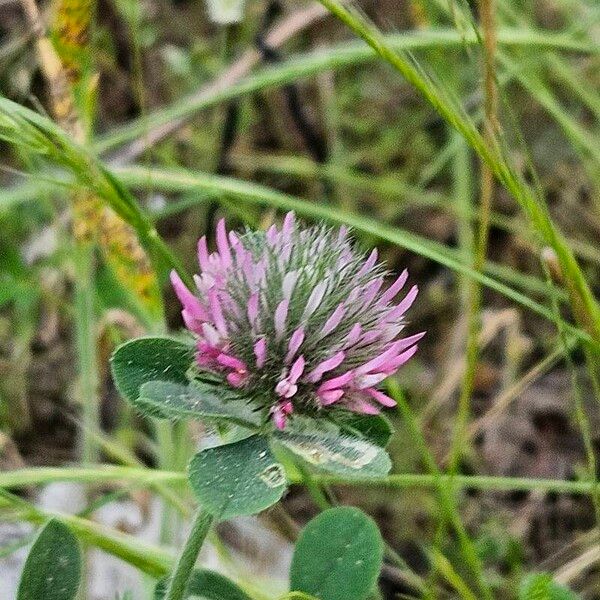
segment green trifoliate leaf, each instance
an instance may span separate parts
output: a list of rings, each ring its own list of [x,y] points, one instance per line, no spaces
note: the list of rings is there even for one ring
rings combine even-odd
[[[226,577],[212,571],[198,569],[193,572],[187,587],[185,600],[250,600],[250,597],[234,583]],[[166,593],[168,580],[167,578],[160,580],[155,589],[154,600],[163,600]]]
[[[524,578],[520,586],[518,596],[518,600],[577,600],[579,596],[566,587],[555,582],[550,574],[544,573],[531,574]]]
[[[233,391],[222,386],[214,385],[201,382],[193,382],[187,385],[163,381],[151,381],[141,385],[139,397],[132,403],[144,413],[159,417],[173,419],[185,418],[223,420],[230,421],[250,428],[260,426],[261,422],[261,417],[245,399],[241,398]]]
[[[363,415],[346,411],[341,411],[336,420],[342,430],[352,435],[365,438],[369,441],[383,448],[386,447],[393,433],[393,428],[389,420],[384,415]]]
[[[118,347],[113,354],[111,360],[112,372],[116,387],[126,400],[133,403],[138,399],[140,387],[145,383],[158,380],[186,385],[188,381],[187,373],[194,360],[194,348],[192,344],[164,337],[145,337],[129,341]]]
[[[72,600],[76,598],[80,582],[82,564],[80,548],[77,540],[68,527],[56,520],[51,520],[43,529],[35,541],[28,556],[23,570],[17,595],[17,600]]]
[[[256,514],[277,502],[283,494],[287,485],[285,474],[282,465],[276,461],[264,437],[255,435],[237,442],[207,449],[200,452],[192,459],[189,469],[189,482],[200,504],[217,518],[224,520],[235,516]]]
[[[373,520],[358,509],[351,507],[337,507],[325,511],[308,523],[302,532],[295,548],[290,574],[290,585],[292,590],[304,592],[322,600],[364,600],[374,588],[381,568],[383,557],[383,543],[377,526]]]
[[[371,442],[366,438],[357,437],[343,432],[337,427],[322,424],[312,419],[294,419],[287,428],[275,434],[275,439],[296,455],[309,464],[319,469],[348,477],[379,477],[384,476],[391,470],[391,462],[389,456],[382,447]]]

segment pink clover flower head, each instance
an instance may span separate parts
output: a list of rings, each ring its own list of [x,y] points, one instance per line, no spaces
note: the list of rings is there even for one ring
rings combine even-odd
[[[199,274],[194,277],[196,290],[189,290],[174,271],[171,275],[173,287],[183,307],[182,314],[186,327],[195,335],[197,368],[222,378],[222,382],[261,403],[276,427],[282,430],[294,413],[314,415],[323,410],[337,408],[365,414],[378,414],[381,408],[395,405],[395,401],[377,388],[383,380],[394,373],[414,355],[424,332],[402,338],[406,313],[418,294],[416,285],[400,296],[409,276],[406,270],[387,288],[384,284],[388,272],[377,262],[377,250],[366,255],[357,250],[345,227],[338,230],[322,225],[306,228],[298,226],[293,213],[288,213],[280,229],[274,225],[265,232],[247,231],[240,235],[226,231],[223,219],[217,226],[216,251],[210,254],[205,236],[198,243]]]

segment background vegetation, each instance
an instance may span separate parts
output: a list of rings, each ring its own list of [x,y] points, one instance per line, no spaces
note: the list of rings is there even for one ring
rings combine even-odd
[[[181,472],[203,432],[200,427],[166,426],[141,418],[119,398],[109,377],[108,358],[116,344],[136,335],[179,329],[179,307],[165,279],[173,267],[188,281],[196,263],[195,243],[224,214],[230,226],[266,227],[290,208],[305,220],[349,224],[364,247],[378,246],[392,271],[407,267],[421,291],[408,327],[428,331],[417,358],[387,385],[399,402],[391,448],[395,473],[380,481],[340,485],[334,478],[316,477],[308,492],[300,485],[249,529],[221,526],[212,542],[234,578],[256,598],[277,598],[280,574],[267,559],[260,584],[251,576],[260,561],[250,552],[242,561],[244,537],[276,535],[274,545],[285,550],[307,519],[332,501],[359,506],[375,518],[388,545],[379,587],[387,597],[475,598],[560,597],[527,595],[528,574],[544,571],[585,598],[600,598],[598,465],[600,309],[595,298],[600,291],[600,7],[595,1],[429,0],[300,3],[248,0],[239,21],[221,24],[200,0],[64,0],[40,6],[30,0],[6,0],[0,4],[0,126],[3,186],[0,192],[0,492],[2,525],[0,563],[9,561],[32,540],[31,530],[10,530],[11,522],[40,524],[53,514],[83,541],[118,556],[153,577],[166,573],[193,503]],[[147,522],[160,513],[162,521],[150,546],[140,540],[140,527],[99,523],[101,509],[115,505],[135,507]],[[82,485],[84,499],[75,516],[64,506],[49,508],[40,499],[51,482],[66,480]],[[89,597],[109,598],[93,587]]]

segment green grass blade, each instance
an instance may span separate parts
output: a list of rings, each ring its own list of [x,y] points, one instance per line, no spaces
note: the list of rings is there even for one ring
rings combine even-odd
[[[376,478],[364,477],[356,477],[351,480],[336,475],[313,474],[313,479],[321,484],[395,489],[414,488],[434,488],[441,481],[446,484],[452,481],[453,485],[461,489],[507,491],[526,491],[541,490],[559,493],[589,495],[594,493],[594,485],[591,481],[492,476],[482,475],[435,475],[416,473],[399,473]],[[157,482],[179,484],[187,481],[186,472],[165,471],[158,469],[123,467],[103,464],[93,467],[37,467],[13,470],[0,473],[0,488],[15,489],[61,481],[66,481],[92,485],[104,482],[129,482],[138,486],[150,486]],[[301,482],[300,474],[289,472],[288,477],[290,484],[296,484]]]
[[[441,89],[437,86],[416,66],[400,54],[388,44],[385,37],[356,10],[348,9],[337,0],[319,0],[322,4],[372,47],[380,57],[394,67],[429,103],[436,111],[443,118],[463,136],[496,177],[513,196],[522,207],[529,219],[534,230],[556,252],[569,290],[573,312],[577,321],[596,341],[600,340],[600,308],[571,250],[552,221],[544,200],[535,194],[515,172],[508,163],[499,143],[490,148],[471,120],[454,104]]]
[[[282,210],[293,210],[306,217],[326,220],[333,223],[346,224],[361,232],[398,245],[476,280],[554,323],[554,317],[551,310],[523,294],[487,275],[476,272],[468,264],[448,253],[445,246],[436,245],[402,229],[383,224],[367,217],[320,204],[306,202],[302,200],[255,183],[224,177],[181,170],[153,169],[151,179],[154,188],[175,191],[181,191],[196,188],[223,193],[228,196],[250,203],[268,206]],[[122,167],[114,170],[126,185],[143,186],[148,183],[148,170],[142,167]],[[581,340],[599,347],[590,335],[578,328],[565,322],[566,330]]]
[[[165,282],[171,269],[176,269],[187,283],[192,284],[190,277],[181,266],[178,260],[159,236],[154,225],[129,192],[104,166],[88,149],[74,142],[70,136],[49,119],[5,98],[0,97],[0,138],[32,154],[41,156],[72,173],[78,184],[92,191],[105,202],[126,222],[134,228],[139,240],[148,253],[161,280]]]
[[[223,86],[208,86],[181,99],[169,107],[158,110],[113,131],[98,139],[95,147],[98,152],[106,152],[148,134],[148,131],[179,119],[185,119],[202,110],[269,87],[279,86],[329,70],[336,70],[373,61],[377,56],[370,47],[363,43],[354,42],[291,57],[282,64],[262,69],[240,81]],[[596,54],[600,53],[600,45],[582,41],[565,34],[522,29],[501,29],[498,33],[498,45],[532,48],[551,48],[559,50]],[[386,41],[394,50],[415,51],[436,48],[460,49],[479,43],[474,33],[464,35],[449,28],[429,31],[411,32],[386,36]]]

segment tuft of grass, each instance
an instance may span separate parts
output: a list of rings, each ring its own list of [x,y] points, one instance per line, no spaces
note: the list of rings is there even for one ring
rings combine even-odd
[[[92,191],[117,213],[120,217],[134,229],[142,245],[148,253],[153,263],[154,269],[162,283],[167,282],[170,269],[176,269],[189,285],[193,285],[191,278],[168,247],[160,237],[154,225],[137,203],[132,195],[114,175],[87,149],[74,141],[57,125],[48,119],[16,103],[0,97],[0,138],[30,154],[41,156],[70,173],[81,187]]]
[[[455,105],[445,92],[430,79],[416,64],[400,54],[388,44],[384,36],[357,11],[346,7],[337,0],[319,0],[322,4],[373,48],[380,57],[394,67],[415,89],[419,91],[440,116],[461,134],[502,185],[507,189],[524,210],[535,233],[556,252],[565,280],[573,313],[577,321],[596,341],[600,341],[600,308],[572,251],[553,222],[544,199],[532,191],[510,165],[499,140],[495,139],[493,145],[489,145],[465,112]]]

